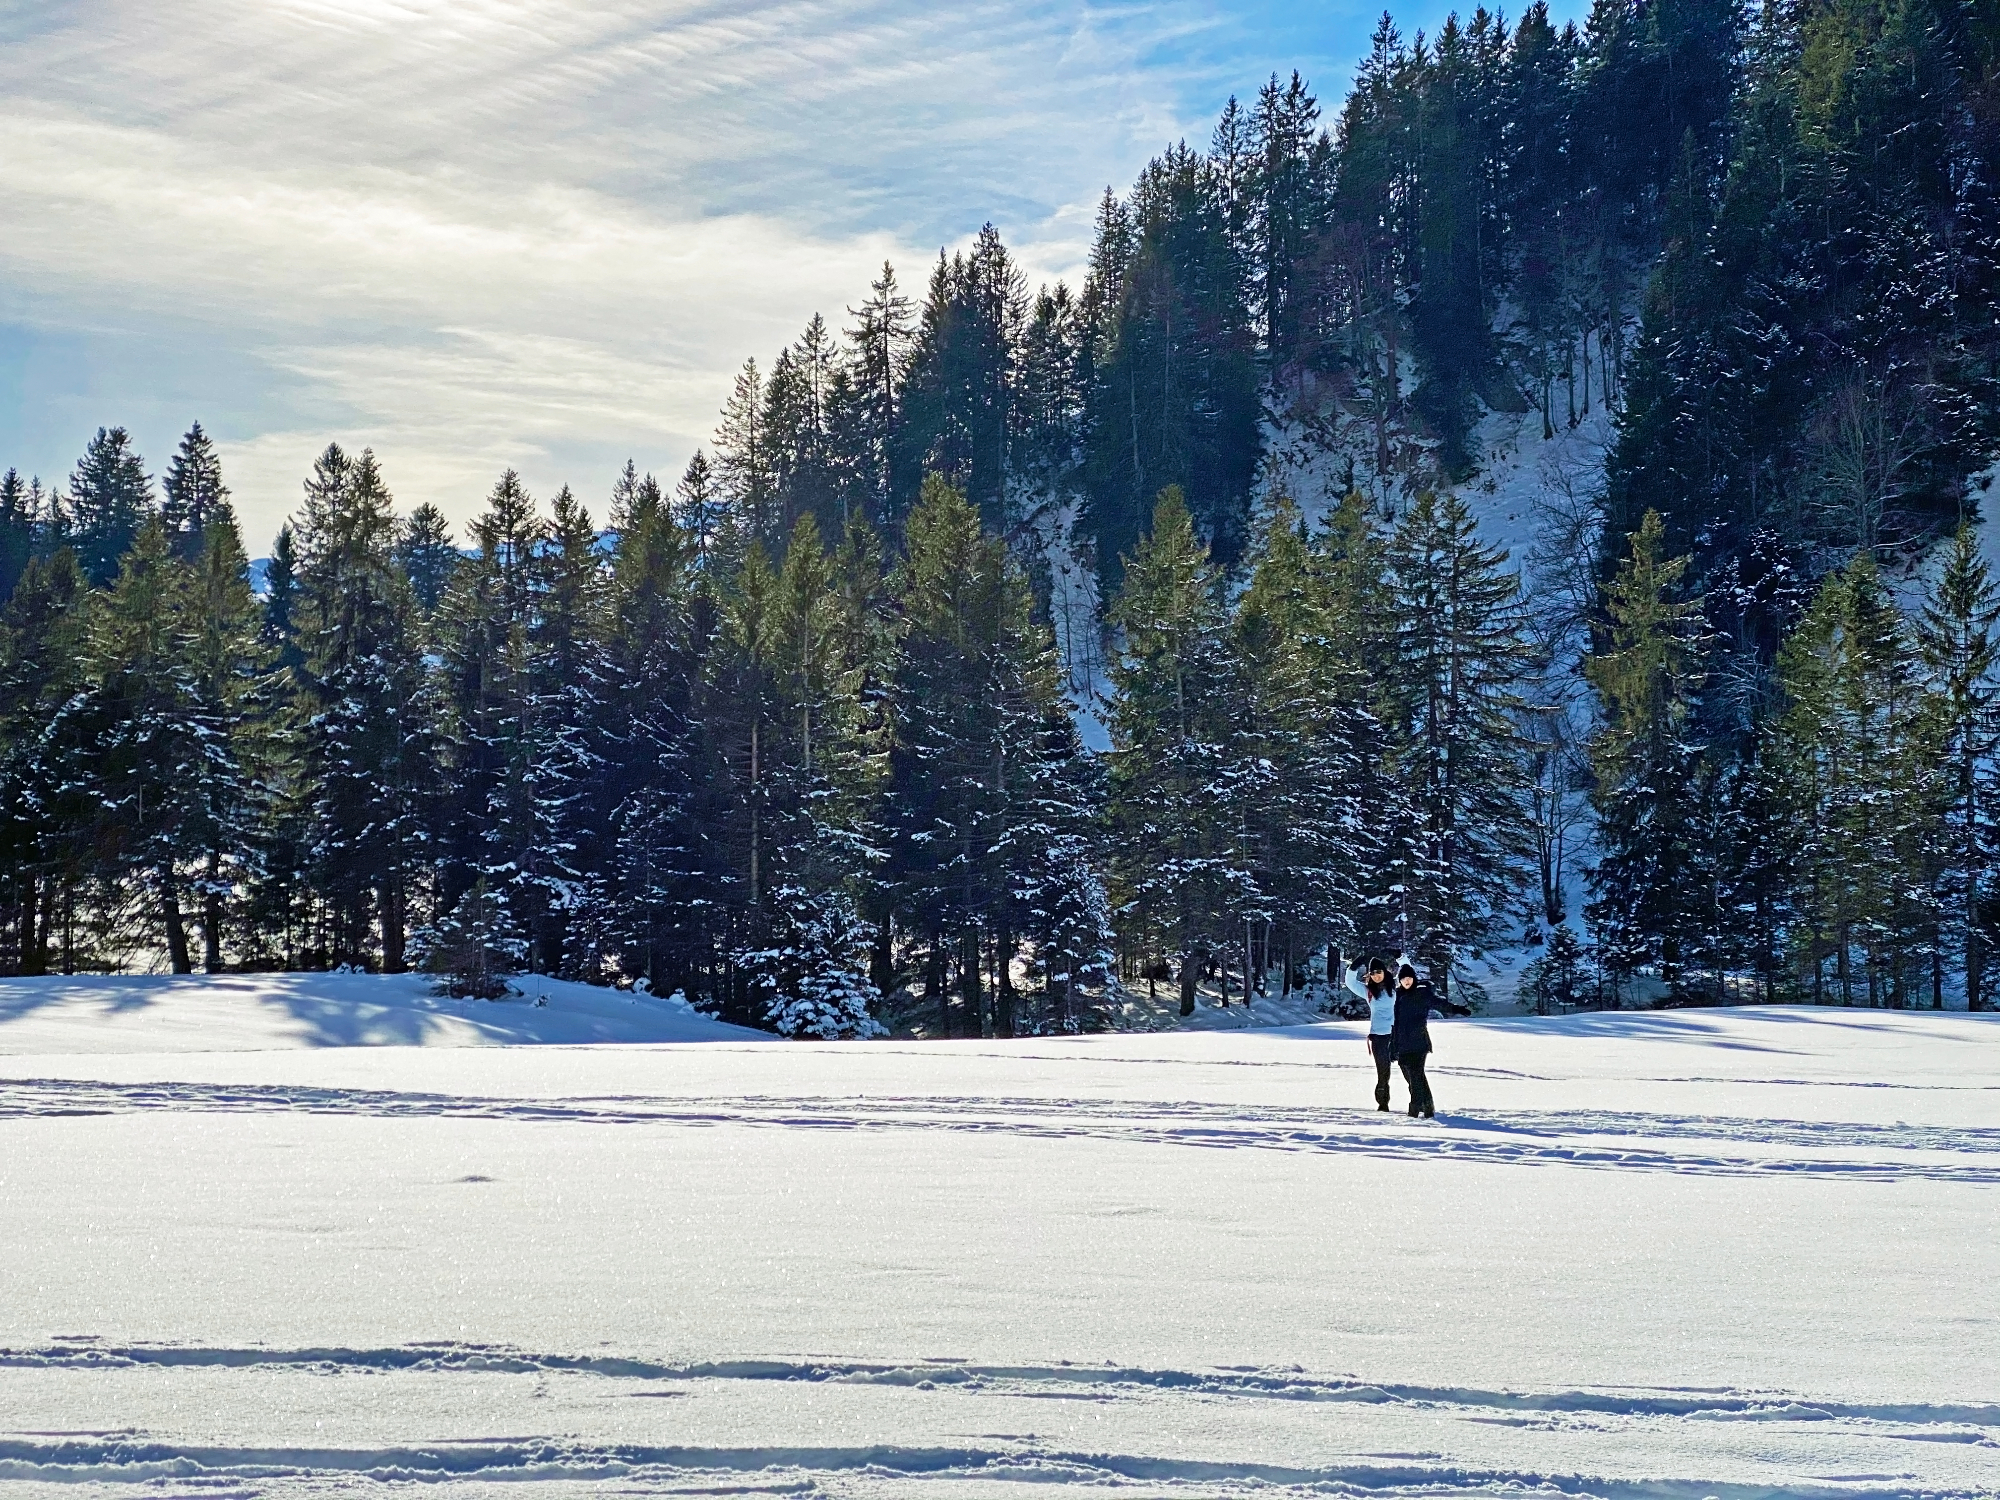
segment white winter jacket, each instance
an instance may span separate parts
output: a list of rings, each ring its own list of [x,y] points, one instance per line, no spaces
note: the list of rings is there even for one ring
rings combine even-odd
[[[1366,986],[1362,968],[1358,966],[1347,970],[1345,982],[1348,989],[1368,1004],[1370,1015],[1370,1036],[1388,1036],[1393,1030],[1395,992],[1392,986],[1378,996],[1371,995]]]

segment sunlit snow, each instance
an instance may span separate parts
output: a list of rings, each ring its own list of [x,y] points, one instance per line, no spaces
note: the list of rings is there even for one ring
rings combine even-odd
[[[428,1001],[410,980],[244,978],[0,981],[0,1478],[67,1495],[376,1494],[421,1479],[424,1495],[647,1492],[937,1496],[1334,1494],[1698,1496],[2000,1494],[2000,1017],[1783,1008],[1434,1022],[1437,1122],[1374,1113],[1359,1028],[1349,1024],[1053,1041],[807,1045],[748,1040],[662,1002],[564,990],[488,1007]],[[575,1044],[618,1018],[628,1038],[708,1038],[707,1045]]]

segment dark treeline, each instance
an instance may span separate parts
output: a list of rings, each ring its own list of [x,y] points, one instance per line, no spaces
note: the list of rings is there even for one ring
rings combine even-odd
[[[155,484],[122,430],[100,431],[63,487],[0,481],[1,964],[28,974],[163,958],[171,967],[437,967],[475,991],[515,968],[679,991],[731,1018],[813,1035],[868,1032],[878,1018],[967,1035],[1075,1024],[1110,976],[1288,988],[1312,954],[1406,946],[1454,984],[1497,942],[1547,938],[1531,992],[1547,1003],[1619,998],[1642,973],[1673,994],[1938,1003],[1950,975],[1977,1005],[2000,940],[1992,855],[1994,592],[1963,522],[1996,442],[1996,4],[1918,0],[1812,0],[1747,15],[1731,0],[1599,0],[1583,29],[1480,12],[1405,43],[1385,16],[1353,90],[1331,120],[1296,75],[1226,108],[1205,151],[1177,145],[1100,206],[1086,280],[1032,292],[990,225],[909,297],[886,265],[841,332],[816,315],[794,345],[737,376],[715,437],[669,490],[629,466],[599,517],[565,489],[539,506],[508,473],[462,540],[428,504],[399,519],[372,454],[323,453],[255,597],[214,448],[196,426]],[[1560,438],[1599,411],[1618,416],[1603,470],[1564,492],[1529,598],[1455,492],[1477,472],[1489,414]],[[1584,823],[1594,824],[1587,953],[1569,924],[1566,871]],[[1067,694],[1102,680],[1111,752],[1086,753]],[[1952,535],[1911,618],[1895,580]]]

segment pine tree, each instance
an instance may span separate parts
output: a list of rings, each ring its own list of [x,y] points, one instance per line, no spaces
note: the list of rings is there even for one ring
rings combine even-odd
[[[713,549],[724,522],[724,506],[716,490],[714,474],[702,450],[696,449],[675,488],[674,521],[693,538],[698,555],[705,558]]]
[[[808,890],[789,886],[777,889],[773,905],[777,920],[766,947],[741,954],[739,961],[764,1024],[784,1037],[830,1040],[878,1037],[887,1033],[871,1012],[881,999],[866,971],[870,931],[845,893]]]
[[[713,466],[718,492],[732,510],[732,524],[748,538],[775,540],[775,486],[766,417],[766,387],[754,359],[749,359],[737,376],[713,441]]]
[[[176,554],[188,562],[202,556],[208,526],[225,522],[233,526],[234,520],[228,501],[229,491],[223,481],[219,454],[198,421],[186,432],[162,479],[161,516]]]
[[[226,759],[225,728],[204,711],[190,658],[188,568],[173,556],[162,522],[151,516],[141,526],[92,622],[90,653],[91,686],[81,710],[87,724],[86,763],[98,842],[99,871],[108,882],[127,884],[144,907],[143,925],[161,936],[173,973],[190,973],[192,966],[183,898],[187,891],[187,853],[204,843],[205,792],[228,770],[209,761]]]
[[[1575,932],[1566,924],[1557,924],[1551,929],[1542,954],[1521,972],[1521,989],[1531,998],[1537,1015],[1547,1015],[1556,1009],[1568,1010],[1584,1002],[1586,991],[1585,949]]]
[[[420,608],[427,614],[436,610],[462,557],[453,542],[447,520],[437,507],[427,502],[420,505],[397,525],[393,555]]]
[[[306,868],[326,915],[312,951],[329,963],[380,964],[391,973],[404,968],[413,904],[422,894],[432,859],[437,761],[434,704],[414,628],[414,598],[394,562],[392,500],[371,450],[352,460],[334,444],[317,459],[301,517],[300,624],[306,713],[300,750]]]
[[[1109,337],[1094,368],[1088,422],[1086,529],[1093,539],[1105,598],[1116,591],[1119,566],[1144,529],[1153,497],[1169,485],[1180,488],[1200,533],[1222,562],[1234,562],[1247,540],[1249,490],[1261,448],[1255,343],[1239,265],[1212,169],[1203,158],[1182,148],[1151,162],[1133,192],[1132,224],[1138,233],[1111,317]]]
[[[422,969],[437,976],[439,992],[455,998],[494,1000],[509,994],[508,977],[520,971],[528,949],[504,901],[490,890],[482,876],[434,923],[415,934],[415,950]]]
[[[1591,745],[1602,857],[1590,876],[1593,897],[1588,913],[1609,971],[1625,977],[1644,964],[1657,963],[1668,986],[1675,984],[1689,944],[1694,865],[1702,834],[1693,804],[1700,747],[1689,739],[1691,711],[1703,679],[1700,663],[1703,647],[1699,603],[1682,597],[1690,559],[1664,557],[1664,527],[1658,512],[1649,512],[1631,539],[1631,552],[1605,594],[1609,631],[1583,669],[1602,700],[1603,727]]]
[[[1284,942],[1302,951],[1327,943],[1353,950],[1359,930],[1355,918],[1363,899],[1355,877],[1373,862],[1361,797],[1367,784],[1363,761],[1372,726],[1365,706],[1369,683],[1358,647],[1360,623],[1341,612],[1367,607],[1336,584],[1324,553],[1314,554],[1300,516],[1288,497],[1281,497],[1269,519],[1256,571],[1238,607],[1234,624],[1235,652],[1244,692],[1238,727],[1241,758],[1261,773],[1241,798],[1246,853],[1263,900],[1260,918],[1276,923]]]
[[[41,522],[29,484],[23,482],[17,470],[10,468],[0,478],[0,607],[10,598],[30,559],[36,554]]]
[[[1993,818],[1989,803],[1995,750],[2000,748],[2000,685],[1995,679],[2000,653],[1994,627],[2000,619],[2000,598],[1971,526],[1960,525],[1947,558],[1925,602],[1917,637],[1938,714],[1947,809],[1940,895],[1951,901],[1948,926],[1957,938],[1968,1011],[1986,1008],[1984,976],[1992,961],[1980,913],[1990,885]]]
[[[85,755],[88,592],[73,553],[64,548],[47,559],[30,559],[0,618],[0,888],[11,920],[14,967],[21,973],[73,972],[91,961],[78,932],[77,911],[88,881],[95,808]]]
[[[886,806],[887,877],[904,927],[921,935],[929,950],[927,988],[944,1035],[953,1029],[944,969],[956,964],[964,1025],[973,1035],[1008,1034],[1014,1022],[1011,968],[1019,937],[1007,897],[1012,839],[1030,814],[1026,804],[1037,730],[1059,697],[1053,642],[1033,619],[1026,581],[999,539],[981,533],[978,515],[961,492],[932,475],[905,526],[907,550],[892,582],[902,626],[902,651],[896,677],[900,710]],[[983,980],[990,962],[994,984],[991,1005]]]
[[[291,524],[283,524],[273,542],[265,573],[264,636],[268,645],[280,654],[283,666],[296,668],[302,660],[297,643],[300,604],[299,563],[295,535]]]
[[[860,307],[847,310],[855,322],[846,333],[850,344],[853,400],[851,416],[852,458],[869,517],[877,525],[889,516],[897,496],[906,486],[896,467],[903,456],[901,392],[914,332],[912,303],[900,291],[893,267],[885,260],[880,276],[870,283],[869,296]]]
[[[97,430],[71,476],[65,527],[67,543],[74,549],[87,579],[94,585],[107,585],[116,574],[121,559],[133,543],[144,520],[154,509],[152,482],[124,427]]]
[[[1127,928],[1149,954],[1160,942],[1180,960],[1181,1014],[1193,1014],[1199,972],[1230,936],[1230,915],[1239,907],[1244,875],[1231,841],[1234,830],[1230,648],[1219,581],[1178,489],[1161,493],[1150,532],[1125,564],[1123,585],[1107,618],[1124,636],[1112,666],[1110,814],[1117,899]]]
[[[612,561],[608,630],[610,685],[604,795],[613,850],[604,895],[611,907],[604,923],[624,974],[647,979],[651,992],[717,997],[723,986],[720,949],[729,939],[723,918],[734,896],[730,861],[719,844],[721,763],[695,713],[697,690],[718,625],[694,538],[676,522],[649,476],[641,482],[629,466],[612,499],[617,542]]]
[[[1919,685],[1915,649],[1900,611],[1866,554],[1826,583],[1778,658],[1785,707],[1773,725],[1773,754],[1782,770],[1797,846],[1794,899],[1802,914],[1796,939],[1815,1002],[1824,999],[1829,958],[1841,1004],[1853,1004],[1859,978],[1869,1004],[1912,1004],[1931,980],[1939,917],[1933,892],[1945,801],[1938,718]]]
[[[942,476],[969,496],[987,528],[1004,531],[1017,519],[1008,512],[1006,492],[1011,463],[1017,348],[1026,307],[1025,283],[995,228],[989,223],[982,228],[971,250],[948,258],[939,253],[914,339],[902,395],[899,474]]]
[[[1418,955],[1437,980],[1460,979],[1464,960],[1481,957],[1515,907],[1531,838],[1523,798],[1525,776],[1515,715],[1524,705],[1519,691],[1533,664],[1521,627],[1518,578],[1501,570],[1506,554],[1482,544],[1462,498],[1420,496],[1390,541],[1387,554],[1397,638],[1392,675],[1393,738],[1403,801],[1392,835],[1401,844],[1399,878],[1403,946]]]
[[[223,937],[231,905],[257,877],[256,846],[261,824],[268,813],[271,790],[258,766],[267,742],[265,678],[270,655],[262,640],[260,612],[249,585],[248,566],[234,518],[223,503],[198,511],[203,544],[187,579],[187,652],[203,741],[192,787],[198,800],[188,832],[185,857],[199,869],[189,886],[201,899],[205,971],[218,973],[223,965]]]

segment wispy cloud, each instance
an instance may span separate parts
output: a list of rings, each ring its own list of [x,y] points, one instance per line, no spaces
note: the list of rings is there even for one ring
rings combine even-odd
[[[929,256],[993,218],[1037,276],[1074,272],[1096,194],[1176,136],[1201,135],[1226,89],[1253,86],[1267,66],[1347,64],[1372,18],[1321,10],[1307,27],[1284,6],[986,3],[942,7],[903,0],[606,0],[115,0],[28,4],[0,20],[0,308],[0,462],[61,474],[96,422],[132,424],[156,462],[191,417],[218,431],[254,545],[290,510],[311,454],[329,438],[375,446],[403,503],[429,498],[465,518],[503,464],[543,491],[566,479],[595,497],[626,454],[668,470],[706,437],[730,371],[748,353],[768,357],[817,309],[838,320],[885,257],[920,284]]]

